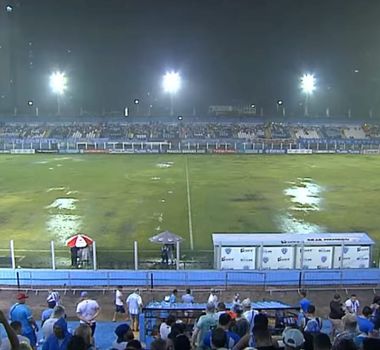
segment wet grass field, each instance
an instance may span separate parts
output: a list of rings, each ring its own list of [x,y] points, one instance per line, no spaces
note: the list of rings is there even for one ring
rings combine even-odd
[[[96,240],[98,250],[112,251],[133,249],[133,240],[138,240],[141,249],[154,250],[158,247],[148,242],[148,238],[161,231],[169,230],[182,236],[185,240],[183,246],[185,250],[189,250],[192,232],[195,251],[212,249],[211,232],[337,232],[366,231],[375,239],[380,238],[380,158],[375,156],[343,155],[252,156],[242,155],[79,155],[71,156],[43,155],[0,155],[0,249],[7,251],[10,239],[14,240],[16,248],[22,250],[41,249],[41,254],[49,255],[50,241],[54,240],[58,247],[62,247],[66,238],[77,232],[85,232]],[[192,225],[191,233],[189,227],[189,219]]]

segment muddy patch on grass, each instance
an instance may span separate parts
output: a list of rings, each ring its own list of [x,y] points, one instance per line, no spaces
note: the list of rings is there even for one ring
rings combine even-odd
[[[243,202],[256,201],[260,201],[265,199],[263,195],[255,193],[253,194],[245,194],[239,197],[233,198],[232,201],[237,202]]]

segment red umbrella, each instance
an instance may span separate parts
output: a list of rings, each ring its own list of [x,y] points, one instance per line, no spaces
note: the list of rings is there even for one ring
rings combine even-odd
[[[93,243],[93,239],[88,236],[84,234],[77,234],[71,237],[66,241],[66,245],[71,248],[74,247],[82,248],[92,244]]]

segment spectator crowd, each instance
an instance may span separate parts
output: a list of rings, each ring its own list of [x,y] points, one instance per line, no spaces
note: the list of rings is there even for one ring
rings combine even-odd
[[[228,349],[236,350],[245,349],[272,350],[276,349],[295,350],[359,350],[380,349],[380,296],[375,296],[371,305],[362,305],[354,293],[346,300],[342,300],[339,294],[334,294],[329,304],[330,311],[328,315],[321,315],[305,291],[300,291],[299,313],[292,318],[284,317],[282,330],[274,329],[271,315],[263,310],[255,309],[249,297],[241,300],[239,293],[235,293],[232,300],[220,300],[218,292],[212,288],[207,299],[204,312],[196,316],[190,308],[181,314],[170,311],[170,305],[181,303],[191,306],[196,301],[189,288],[180,297],[176,288],[162,301],[169,305],[167,317],[158,321],[151,333],[152,341],[148,347],[153,350]],[[79,324],[73,331],[69,329],[66,317],[67,312],[57,291],[50,290],[46,299],[47,308],[42,312],[40,320],[36,320],[31,308],[27,303],[28,295],[21,292],[16,295],[17,302],[9,309],[9,321],[4,313],[0,310],[0,320],[6,336],[1,339],[0,350],[30,349],[55,350],[97,350],[94,336],[97,326],[97,321],[101,308],[97,301],[91,298],[86,291],[81,292],[75,311]],[[117,286],[114,297],[114,310],[112,322],[118,322],[114,328],[114,340],[107,349],[122,350],[143,349],[147,346],[136,339],[139,329],[139,317],[143,307],[143,301],[139,289],[135,289],[130,295],[124,295],[123,286]],[[36,338],[41,327],[40,339]]]

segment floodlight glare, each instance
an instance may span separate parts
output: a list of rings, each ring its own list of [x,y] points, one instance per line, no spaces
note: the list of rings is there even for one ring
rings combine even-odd
[[[167,72],[164,76],[162,85],[165,93],[166,92],[172,94],[174,94],[180,89],[181,85],[181,78],[178,72],[171,71],[173,72]]]
[[[65,74],[66,73],[60,72],[59,71],[51,74],[50,79],[50,86],[53,92],[58,95],[62,95],[65,91],[67,88],[67,78]]]
[[[136,105],[140,103],[139,99],[134,99],[134,104],[136,104]]]
[[[304,74],[301,78],[301,88],[304,93],[309,94],[313,93],[313,92],[316,88],[315,83],[316,85],[316,80],[313,74]]]
[[[278,100],[277,103],[279,106],[283,105],[283,100]]]

